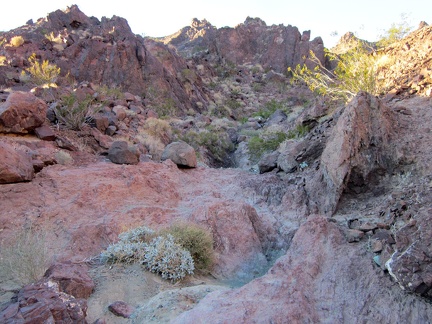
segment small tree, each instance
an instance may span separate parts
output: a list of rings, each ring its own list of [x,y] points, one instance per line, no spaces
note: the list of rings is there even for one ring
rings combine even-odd
[[[391,44],[400,40],[406,36],[411,32],[413,28],[409,24],[407,21],[407,15],[402,13],[401,17],[402,21],[398,23],[392,23],[391,27],[387,30],[385,30],[383,34],[381,34],[379,39],[377,43],[378,48],[382,48],[390,45]]]
[[[320,61],[312,51],[310,54],[310,58],[317,66],[312,70],[305,65],[297,65],[295,69],[287,68],[293,74],[293,82],[303,82],[313,91],[321,95],[326,95],[335,100],[342,100],[347,102],[352,98],[360,91],[366,91],[374,95],[380,94],[383,91],[381,83],[377,81],[378,61],[378,55],[374,52],[366,48],[360,42],[355,47],[346,53],[341,55],[337,55],[333,53],[327,52],[326,55],[329,59],[338,62],[336,68],[332,70],[327,69]]]

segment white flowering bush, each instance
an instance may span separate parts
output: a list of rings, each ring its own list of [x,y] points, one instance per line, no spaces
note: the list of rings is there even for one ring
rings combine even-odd
[[[106,250],[101,253],[101,257],[102,261],[106,263],[109,262],[113,263],[117,262],[124,263],[133,263],[141,260],[144,255],[144,251],[148,241],[150,240],[154,233],[153,230],[144,226],[141,226],[119,234],[119,242],[112,244],[110,244]]]
[[[149,271],[160,274],[162,278],[174,281],[180,280],[189,274],[193,274],[194,270],[194,262],[189,251],[185,250],[178,244],[174,242],[173,236],[168,234],[167,236],[159,236],[153,239],[145,249],[145,254],[142,263]]]
[[[120,233],[118,242],[110,245],[100,255],[102,261],[106,263],[132,263],[139,262],[148,270],[162,276],[162,278],[173,281],[177,281],[194,272],[194,261],[189,251],[185,249],[180,245],[175,242],[173,236],[169,234],[154,237],[154,231],[144,226]]]

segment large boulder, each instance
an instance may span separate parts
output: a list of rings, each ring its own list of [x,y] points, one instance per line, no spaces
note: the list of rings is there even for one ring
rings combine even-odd
[[[333,214],[343,192],[347,190],[356,193],[362,192],[378,181],[379,177],[389,171],[395,166],[397,154],[391,144],[394,122],[393,112],[379,99],[365,92],[360,92],[345,108],[338,120],[328,140],[321,156],[320,169],[315,178],[307,182],[307,190],[311,199],[311,206],[321,213],[328,215]]]
[[[114,142],[113,142],[108,152],[108,158],[109,158],[111,162],[118,164],[138,164],[139,160],[139,158],[136,153],[132,151],[129,147],[127,142],[123,141],[116,141]]]
[[[0,310],[0,322],[5,323],[86,323],[87,303],[85,299],[79,299],[72,296],[61,291],[58,283],[47,279],[44,279],[36,283],[28,285],[20,290],[16,299],[17,301],[8,304]]]
[[[73,296],[76,298],[82,298],[87,299],[92,293],[96,285],[88,274],[88,267],[84,264],[76,264],[69,262],[65,262],[63,263],[57,263],[51,266],[46,272],[44,277],[50,280],[58,283],[61,291]]]
[[[0,105],[0,133],[27,133],[42,125],[46,118],[46,113],[48,108],[46,103],[31,93],[27,92],[12,92],[4,103]]]
[[[4,142],[0,142],[0,184],[9,183],[28,181],[32,180],[34,176],[34,172],[33,163],[30,155],[21,150],[17,149],[11,144]]]
[[[277,260],[273,267],[263,276],[237,289],[211,292],[192,309],[183,313],[170,323],[323,323],[397,322],[426,323],[432,321],[432,309],[427,302],[402,291],[386,276],[377,270],[371,259],[365,256],[366,252],[363,245],[356,245],[348,242],[336,224],[321,216],[313,216],[298,229],[286,254]]]
[[[163,151],[161,159],[164,160],[170,159],[176,164],[180,166],[185,167],[195,168],[197,165],[196,153],[193,147],[188,144],[184,142],[173,142],[166,146],[165,150]]]

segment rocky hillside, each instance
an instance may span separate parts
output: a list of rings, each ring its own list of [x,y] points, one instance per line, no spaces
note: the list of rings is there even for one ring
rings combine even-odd
[[[125,19],[118,17],[98,19],[87,16],[74,6],[0,35],[0,243],[0,323],[30,322],[51,323],[205,323],[236,322],[350,323],[381,322],[432,323],[431,206],[432,167],[430,163],[432,136],[431,58],[432,28],[424,24],[405,38],[385,49],[379,77],[386,81],[386,91],[379,98],[362,91],[347,104],[316,96],[303,86],[291,85],[286,68],[304,62],[303,56],[312,49],[324,63],[324,45],[319,38],[310,41],[308,32],[301,33],[293,26],[267,26],[262,20],[249,18],[237,27],[217,29],[206,21],[193,20],[192,25],[160,40],[133,35]],[[214,265],[209,273],[192,275],[174,284],[146,271],[140,264],[102,264],[101,252],[123,232],[144,225],[158,230],[179,222],[199,225],[213,234]],[[20,260],[21,245],[11,245],[22,237],[22,232],[40,236],[25,247],[46,240],[47,264],[39,266],[41,273],[24,282],[17,274],[22,265],[27,265],[40,251],[33,250]],[[34,72],[38,64],[55,71],[43,84]]]

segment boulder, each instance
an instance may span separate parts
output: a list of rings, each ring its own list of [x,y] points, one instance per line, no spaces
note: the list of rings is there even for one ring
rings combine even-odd
[[[108,152],[108,157],[111,162],[118,164],[138,164],[139,160],[139,158],[128,146],[127,142],[123,141],[117,141],[113,142]]]
[[[126,318],[130,318],[134,311],[135,311],[134,307],[133,307],[122,301],[117,301],[111,304],[110,304],[108,308],[110,312],[117,316]]]
[[[370,258],[365,258],[364,245],[348,243],[336,224],[321,216],[311,216],[297,231],[286,254],[278,259],[272,268],[264,275],[239,288],[209,293],[194,308],[179,315],[170,323],[320,323],[399,322],[402,318],[409,323],[429,323],[432,318],[432,309],[426,301],[402,291],[382,273],[377,273],[377,267]]]
[[[42,125],[46,119],[47,107],[46,103],[31,93],[27,92],[13,92],[8,97],[6,101],[0,105],[0,133],[27,133]]]
[[[328,215],[334,214],[341,196],[344,191],[356,193],[362,192],[378,181],[380,176],[391,170],[397,162],[395,151],[391,143],[391,138],[393,133],[394,117],[393,112],[379,99],[365,92],[360,92],[345,108],[332,131],[321,156],[320,169],[315,178],[305,184],[315,211]]]
[[[79,299],[72,296],[61,291],[59,284],[48,279],[44,279],[33,284],[27,285],[20,290],[16,298],[16,302],[12,302],[4,306],[0,311],[0,322],[5,323],[86,323],[87,303],[85,299]]]
[[[44,277],[50,280],[58,283],[60,291],[64,292],[77,298],[82,298],[87,299],[92,293],[95,287],[95,284],[88,274],[88,267],[84,264],[74,264],[70,262],[66,262],[62,263],[57,263],[51,266],[45,273]]]
[[[161,159],[165,160],[169,159],[179,166],[186,167],[195,168],[197,165],[196,153],[193,147],[188,144],[184,142],[173,142],[166,146],[165,150],[163,151]]]
[[[39,127],[38,126],[35,130],[35,133],[37,137],[43,140],[50,141],[54,141],[56,137],[54,132],[49,126],[43,125]]]
[[[277,151],[275,151],[270,153],[263,156],[258,163],[259,172],[262,174],[262,173],[269,172],[273,170],[277,167],[277,161],[280,153]]]
[[[34,172],[32,160],[30,156],[23,151],[17,149],[12,145],[5,142],[0,142],[0,184],[9,183],[21,182],[26,181],[31,181],[34,176]]]
[[[412,220],[406,225],[396,232],[395,239],[396,243],[394,247],[396,251],[391,256],[389,260],[385,263],[385,267],[389,272],[391,276],[395,279],[404,290],[430,298],[432,297],[432,257],[432,246],[430,243],[432,239],[432,225],[430,221],[430,217],[432,209],[429,209],[416,216],[416,220]]]

